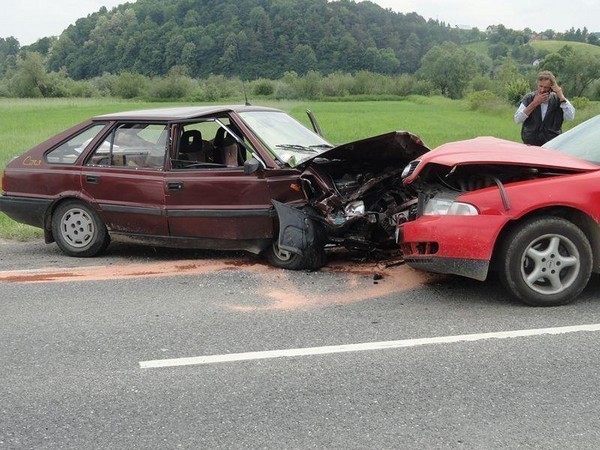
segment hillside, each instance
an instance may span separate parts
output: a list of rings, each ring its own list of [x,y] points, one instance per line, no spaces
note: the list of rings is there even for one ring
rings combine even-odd
[[[592,56],[600,56],[600,46],[588,44],[588,43],[560,40],[532,40],[527,43],[534,49],[536,55],[542,55],[556,52],[566,45],[573,47],[578,52]],[[482,41],[467,43],[465,47],[479,54],[489,56],[490,43],[487,39]]]
[[[570,41],[548,40],[541,40],[537,41],[531,41],[530,44],[537,52],[550,53],[556,52],[566,45],[569,45],[579,52],[593,56],[600,56],[600,46],[592,45],[587,43]]]
[[[403,14],[384,9],[370,2],[311,0],[158,0],[139,0],[107,11],[106,8],[79,20],[64,31],[49,52],[48,69],[54,71],[65,69],[73,79],[87,79],[106,73],[135,72],[150,76],[165,75],[172,66],[183,66],[192,77],[202,77],[215,74],[253,79],[259,77],[278,78],[290,69],[302,74],[315,69],[322,73],[368,71],[391,74],[414,72],[418,67],[420,59],[432,46],[445,41],[461,42],[462,31],[432,20],[427,21],[416,13]]]

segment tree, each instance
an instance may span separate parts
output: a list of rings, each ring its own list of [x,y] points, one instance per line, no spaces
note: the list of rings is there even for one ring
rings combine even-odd
[[[430,81],[441,90],[442,95],[452,98],[461,98],[465,88],[473,76],[477,73],[476,68],[476,58],[473,52],[462,48],[451,42],[444,42],[442,45],[433,47],[424,56],[421,61],[421,67],[417,73],[420,78]]]
[[[413,32],[409,36],[406,41],[405,45],[400,55],[401,72],[415,73],[418,68],[422,54],[422,49],[421,42],[417,34]]]
[[[294,71],[300,75],[304,75],[313,70],[317,67],[317,60],[316,55],[314,51],[310,46],[301,44],[296,46],[290,58],[288,66],[290,70]]]
[[[0,76],[6,75],[7,71],[16,66],[16,58],[19,52],[20,47],[19,43],[17,39],[13,37],[6,38],[0,38]]]
[[[23,58],[19,57],[17,61],[17,69],[15,73],[11,78],[9,82],[9,87],[13,94],[19,97],[43,97],[47,89],[46,83],[47,79],[47,73],[41,55],[36,52],[31,52],[26,54]]]
[[[583,96],[587,88],[596,80],[600,78],[600,57],[597,55],[591,55],[577,50],[568,45],[561,48],[558,52],[550,54],[542,61],[541,68],[545,70],[550,70],[556,75],[560,83],[565,87],[565,91],[571,96]]]

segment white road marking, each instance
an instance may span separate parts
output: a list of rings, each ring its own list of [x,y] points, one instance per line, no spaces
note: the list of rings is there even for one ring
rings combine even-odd
[[[445,344],[461,342],[469,342],[493,339],[502,339],[548,335],[556,335],[581,332],[591,332],[600,331],[600,323],[584,325],[561,327],[485,333],[427,338],[377,342],[330,346],[241,353],[228,354],[145,361],[139,363],[141,369],[220,363],[275,358],[320,355],[338,353],[402,348],[436,344]]]

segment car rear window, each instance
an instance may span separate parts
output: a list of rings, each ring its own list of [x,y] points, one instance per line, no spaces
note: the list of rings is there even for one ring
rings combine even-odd
[[[45,155],[46,162],[50,164],[74,164],[77,159],[89,144],[105,126],[105,123],[98,123],[69,138],[69,139],[52,150]]]

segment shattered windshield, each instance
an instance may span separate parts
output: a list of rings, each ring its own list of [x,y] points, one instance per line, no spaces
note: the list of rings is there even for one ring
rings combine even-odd
[[[333,147],[333,146],[318,135],[304,126],[284,112],[270,111],[253,111],[240,113],[240,115],[249,127],[278,160],[293,167]]]
[[[544,144],[543,147],[559,151],[566,154],[577,157],[596,164],[600,164],[600,115],[595,117],[584,122]]]

